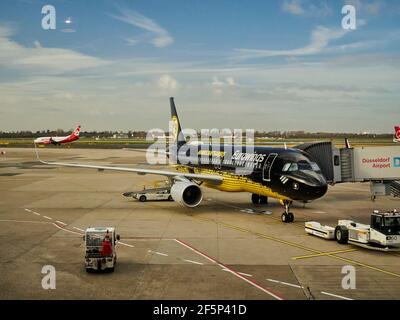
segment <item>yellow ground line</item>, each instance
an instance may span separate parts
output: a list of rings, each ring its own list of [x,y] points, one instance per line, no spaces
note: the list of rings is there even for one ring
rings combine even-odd
[[[306,255],[293,257],[291,258],[295,260],[302,259],[317,257],[324,256],[335,254],[351,252],[357,251],[357,249],[348,249],[346,250],[341,250],[329,252],[325,252],[316,254]]]
[[[294,247],[302,249],[306,251],[312,252],[316,254],[323,254],[324,252],[314,249],[310,248],[291,242],[256,232],[255,232],[242,228],[222,222],[218,222],[214,220],[205,218],[196,218],[198,219],[211,222],[222,225],[228,228],[234,229],[241,232],[255,235],[259,237],[281,243]],[[360,262],[350,259],[337,256],[333,253],[325,253],[327,257],[330,257],[339,260],[344,261],[348,263],[364,267],[368,269],[383,273],[400,279],[400,274],[395,273]]]

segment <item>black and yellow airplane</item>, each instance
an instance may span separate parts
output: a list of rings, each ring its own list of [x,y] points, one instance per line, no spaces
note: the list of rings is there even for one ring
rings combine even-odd
[[[171,183],[171,196],[174,201],[191,208],[197,207],[201,203],[203,195],[200,185],[207,187],[229,192],[248,192],[252,194],[252,203],[257,204],[266,204],[269,197],[279,199],[285,210],[281,217],[283,222],[294,222],[294,214],[289,210],[293,201],[308,202],[322,197],[327,191],[327,183],[320,169],[307,153],[295,148],[281,148],[262,146],[253,146],[250,152],[248,147],[244,145],[239,146],[190,144],[186,142],[181,127],[174,103],[174,98],[170,98],[173,143],[169,147],[166,153],[175,164],[176,171],[104,166],[71,163],[49,162],[41,161],[37,153],[39,161],[45,164],[50,165],[130,172],[141,174],[151,174],[167,176]]]

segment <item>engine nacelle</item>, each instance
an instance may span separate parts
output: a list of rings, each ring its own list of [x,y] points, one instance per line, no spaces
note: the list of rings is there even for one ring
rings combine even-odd
[[[201,202],[203,197],[202,192],[198,185],[194,183],[188,182],[184,182],[178,181],[173,184],[171,188],[171,196],[173,200],[182,205],[192,208],[198,206]]]

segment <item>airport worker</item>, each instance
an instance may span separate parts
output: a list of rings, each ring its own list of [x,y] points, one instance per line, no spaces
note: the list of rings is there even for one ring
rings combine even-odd
[[[104,256],[111,256],[112,254],[112,250],[110,238],[107,230],[107,233],[103,240],[102,245],[101,255]]]

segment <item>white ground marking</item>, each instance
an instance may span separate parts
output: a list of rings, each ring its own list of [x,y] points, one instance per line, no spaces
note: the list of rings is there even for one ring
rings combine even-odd
[[[320,214],[325,214],[328,212],[320,211],[316,211],[313,213]]]
[[[75,234],[81,235],[82,234],[59,226],[57,223],[62,224],[64,226],[68,225],[67,224],[61,221],[57,220],[56,223],[51,223],[53,225],[59,229],[61,230]],[[10,220],[0,220],[0,222],[17,222],[36,223],[40,223],[38,222],[30,221]],[[40,216],[40,214],[36,212],[26,208],[24,210],[28,212],[33,213],[39,216]],[[134,246],[126,243],[120,242],[118,242],[122,245],[134,248]],[[80,228],[76,227],[72,227],[75,229],[79,231],[84,232],[84,230]],[[50,220],[52,220],[52,218],[47,216],[43,216],[43,218]],[[168,255],[162,253],[156,252],[155,251],[156,254],[168,256]],[[42,223],[49,223],[51,222],[39,222]]]
[[[203,263],[191,260],[183,259],[185,261],[191,263],[201,265],[205,265]]]
[[[56,223],[52,223],[54,226],[61,230],[75,234],[82,236],[81,235],[83,234],[70,230],[66,229],[57,225]]]
[[[117,243],[128,247],[134,248],[134,246],[123,242],[118,241],[120,242]]]
[[[285,282],[282,282],[277,280],[271,279],[267,279],[268,281],[281,284],[284,285],[285,285],[301,289],[304,287],[298,285]]]
[[[165,253],[160,252],[156,251],[151,251],[154,253],[159,255],[160,256],[168,257],[169,256]]]
[[[21,220],[17,220],[3,219],[5,220],[0,220],[0,222],[10,222],[21,223],[25,223],[42,224],[51,224],[51,222],[39,221],[35,221]]]
[[[36,212],[26,208],[24,210],[28,212],[32,213],[38,216],[40,216],[40,214]]]
[[[241,275],[237,272],[229,268],[223,264],[208,256],[204,254],[198,250],[181,241],[182,240],[175,239],[175,241],[190,250],[196,253],[204,258],[209,261],[221,267],[221,268],[226,270],[232,274],[256,288],[273,297],[278,300],[283,300],[283,298],[282,298],[270,291],[264,288],[253,281]]]
[[[251,277],[253,276],[250,274],[243,273],[241,272],[237,272],[240,274],[244,276]]]
[[[325,292],[321,292],[322,294],[338,298],[346,300],[355,300],[347,297],[346,297],[333,294]]]

